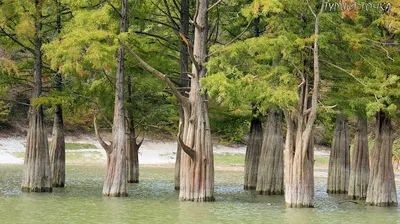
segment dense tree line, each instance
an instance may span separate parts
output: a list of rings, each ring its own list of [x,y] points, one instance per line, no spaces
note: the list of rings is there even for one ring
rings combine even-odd
[[[348,10],[338,9],[356,2],[349,0],[333,10],[330,2],[321,1],[235,0],[165,0],[161,1],[107,0],[88,1],[44,0],[27,1],[5,0],[0,2],[0,122],[7,124],[13,111],[12,105],[29,105],[27,140],[22,191],[52,192],[52,187],[65,187],[65,127],[92,126],[97,138],[107,154],[107,169],[103,190],[103,196],[127,196],[127,183],[139,183],[139,169],[138,152],[144,138],[139,134],[157,129],[166,130],[176,136],[178,144],[175,172],[175,187],[181,200],[198,201],[214,201],[214,167],[212,134],[224,135],[230,141],[242,141],[243,135],[248,135],[245,169],[244,189],[255,189],[258,193],[285,195],[285,204],[289,207],[314,207],[314,143],[324,141],[331,145],[327,192],[334,194],[347,194],[353,198],[365,199],[368,204],[386,206],[397,204],[392,157],[400,147],[395,143],[399,101],[399,12],[400,6],[398,0],[383,4],[372,0],[374,10],[358,7]],[[54,118],[51,145],[49,150],[45,125],[51,122],[50,116]],[[100,126],[111,128],[112,138],[109,142],[101,137]],[[368,150],[369,138],[374,140],[372,151]],[[24,95],[30,102],[20,102]],[[351,141],[354,149],[350,157]]]

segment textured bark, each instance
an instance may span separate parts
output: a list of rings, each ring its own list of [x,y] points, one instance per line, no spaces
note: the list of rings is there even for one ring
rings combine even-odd
[[[383,206],[397,206],[397,198],[392,161],[392,150],[394,138],[394,133],[389,115],[384,112],[378,112],[376,116],[376,124],[375,143],[372,149],[371,164],[371,168],[368,188],[367,192],[366,203],[370,205]]]
[[[348,121],[345,115],[339,114],[336,118],[336,123],[335,127],[330,155],[328,173],[328,177],[327,192],[333,194],[347,194],[348,192],[349,181],[350,173],[350,139],[348,127]]]
[[[282,123],[282,112],[271,108],[269,111],[268,118],[265,128],[264,132],[260,159],[259,164],[257,182],[257,186],[256,190],[259,194],[274,195],[280,195],[284,194],[284,171],[283,148]]]
[[[120,47],[118,50],[117,57],[118,62],[116,78],[116,84],[114,108],[114,115],[112,132],[113,140],[111,147],[106,148],[107,156],[107,168],[104,182],[102,196],[111,196],[118,197],[127,196],[127,176],[126,153],[125,115],[124,108],[124,48]],[[126,32],[127,14],[127,0],[122,0],[120,27],[120,33]]]
[[[65,183],[65,143],[63,123],[62,109],[61,105],[56,105],[56,111],[54,119],[52,138],[51,143],[50,156],[50,160],[51,168],[53,176],[52,181],[52,187],[64,187]]]
[[[52,179],[49,156],[48,143],[43,120],[44,118],[43,110],[42,106],[35,107],[31,105],[29,111],[29,124],[27,136],[27,140],[24,164],[24,171],[21,188],[25,192],[52,192]],[[42,41],[42,25],[40,21],[42,16],[42,1],[36,0],[35,5],[34,26],[35,24],[34,53],[34,87],[32,95],[32,99],[40,97],[42,90],[42,55],[41,51]]]
[[[308,94],[311,90],[307,73],[304,71],[298,71],[302,77],[302,82],[298,85],[299,99],[299,103],[297,108],[294,112],[286,111],[285,115],[287,123],[287,133],[285,146],[286,152],[285,179],[285,205],[288,207],[314,207],[314,160],[313,139],[312,132],[314,123],[317,115],[318,93],[320,79],[319,68],[319,47],[318,49],[319,21],[320,17],[323,11],[323,7],[315,18],[315,36],[313,50],[313,77],[311,102],[310,104]]]
[[[189,87],[190,85],[188,78],[187,72],[189,71],[189,60],[188,49],[186,43],[182,40],[180,40],[180,67],[181,83],[181,87]],[[189,22],[190,16],[189,14],[190,4],[189,0],[181,0],[180,21],[180,31],[183,35],[188,36],[189,34],[189,26],[190,26]],[[174,177],[175,190],[180,190],[180,175],[181,153],[181,148],[179,143],[177,146],[176,160],[175,164]],[[184,114],[182,106],[180,109],[180,124],[184,125]],[[187,95],[183,89],[182,94]]]
[[[188,104],[184,105],[184,121],[183,130],[183,134],[180,129],[179,136],[180,144],[185,153],[181,153],[181,173],[180,192],[179,196],[180,200],[186,200],[199,202],[208,201],[214,201],[214,166],[212,145],[208,111],[207,97],[201,91],[200,79],[206,75],[206,68],[203,66],[206,61],[207,50],[208,18],[207,12],[208,6],[208,0],[196,0],[197,12],[194,18],[195,24],[195,34],[193,50],[193,55],[196,60],[193,65],[193,75],[191,81],[191,87]]]
[[[260,119],[253,113],[253,117],[251,121],[250,129],[250,133],[249,140],[247,144],[245,160],[244,188],[245,190],[256,189],[257,183],[257,179],[260,156],[263,138],[262,128],[262,124]]]
[[[350,173],[349,185],[349,189],[348,194],[351,198],[364,200],[366,197],[368,186],[370,169],[369,162],[369,156],[367,124],[367,120],[359,118],[358,123],[358,127],[355,136],[354,143],[354,147],[352,157]]]
[[[55,112],[53,125],[51,145],[50,152],[50,160],[52,175],[52,187],[64,187],[65,183],[65,141],[62,110],[62,105],[55,105]],[[62,75],[59,70],[55,76],[55,82],[56,90],[60,92],[62,91]],[[57,1],[57,31],[59,35],[61,31],[61,20],[60,3],[61,2]]]

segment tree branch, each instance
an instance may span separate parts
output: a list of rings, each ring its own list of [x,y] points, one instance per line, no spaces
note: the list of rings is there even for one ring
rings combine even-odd
[[[193,161],[195,158],[196,153],[195,150],[191,149],[189,146],[185,145],[181,137],[182,122],[181,124],[180,122],[179,126],[179,130],[177,135],[178,139],[178,142],[181,147],[185,153],[189,155]]]
[[[218,0],[217,2],[207,9],[207,11],[209,11],[216,6],[221,2],[222,2],[222,0]]]
[[[111,154],[112,152],[112,143],[109,145],[106,143],[104,141],[101,137],[98,132],[98,129],[96,119],[96,115],[94,115],[94,117],[93,121],[96,137],[101,146],[103,147],[107,154]]]
[[[188,99],[182,95],[178,89],[177,88],[166,75],[160,72],[154,68],[152,67],[139,57],[125,42],[120,39],[118,39],[120,44],[125,48],[127,49],[129,53],[139,61],[142,66],[150,72],[154,74],[161,79],[165,81],[167,85],[171,88],[171,90],[175,96],[182,105],[182,106],[187,107],[188,105]]]
[[[200,66],[194,56],[194,51],[192,46],[188,40],[185,36],[185,35],[179,32],[179,35],[181,38],[185,43],[187,45],[189,56],[192,62],[195,66],[197,71],[200,71]]]

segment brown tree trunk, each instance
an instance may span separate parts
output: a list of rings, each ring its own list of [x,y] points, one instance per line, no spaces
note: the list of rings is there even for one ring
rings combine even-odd
[[[339,114],[336,118],[336,123],[335,127],[330,155],[328,173],[328,177],[327,192],[331,194],[347,194],[348,192],[349,181],[350,171],[350,139],[348,127],[348,123],[347,119],[345,115]]]
[[[105,147],[107,154],[107,168],[102,192],[103,196],[111,196],[118,197],[127,196],[127,176],[126,153],[125,115],[124,108],[124,48],[120,46],[117,55],[118,64],[116,78],[116,87],[114,109],[114,115],[112,132],[113,140],[111,146]],[[127,14],[127,0],[122,0],[120,27],[120,33],[126,32]]]
[[[302,77],[302,81],[298,87],[299,93],[299,102],[296,112],[285,111],[285,115],[287,123],[287,133],[285,146],[286,152],[285,179],[285,205],[288,207],[314,207],[314,160],[313,139],[312,132],[314,123],[317,115],[318,93],[320,79],[319,68],[319,47],[318,49],[319,21],[320,17],[323,11],[322,7],[320,12],[315,15],[315,37],[313,49],[313,68],[314,78],[312,86],[312,90],[311,105],[309,105],[309,99],[308,94],[310,91],[308,76],[304,71],[298,71]]]
[[[178,137],[179,142],[185,153],[181,154],[181,171],[180,194],[179,193],[180,200],[186,200],[199,202],[206,201],[214,201],[214,168],[213,153],[209,120],[208,113],[207,95],[201,92],[201,88],[200,79],[206,75],[206,68],[203,66],[206,61],[207,50],[208,16],[207,10],[208,8],[208,0],[198,0],[196,3],[197,12],[194,17],[195,27],[195,34],[193,52],[193,73],[191,81],[191,87],[188,104],[184,105],[185,124],[183,126],[183,134],[180,129]]]
[[[251,120],[249,142],[248,140],[245,159],[245,168],[244,185],[244,189],[247,190],[256,189],[257,183],[257,179],[259,163],[261,151],[262,143],[263,139],[262,126],[261,120],[257,117],[255,117],[257,113],[255,109],[253,109],[253,116]]]
[[[369,182],[366,199],[367,204],[379,206],[397,206],[397,198],[392,161],[392,150],[394,138],[394,133],[389,115],[383,111],[377,113],[376,118],[376,124],[375,143],[372,150],[371,167]]]
[[[52,192],[52,176],[50,166],[49,154],[47,136],[44,126],[44,115],[42,106],[34,107],[36,106],[30,106],[29,113],[29,126],[27,136],[27,140],[24,164],[24,171],[21,188],[25,192]],[[35,3],[35,7],[36,11],[34,17],[35,32],[34,45],[35,56],[34,65],[34,87],[32,97],[32,99],[40,97],[42,89],[42,55],[41,51],[42,41],[42,26],[41,22],[42,14],[42,1],[36,0]]]
[[[180,67],[181,83],[181,87],[190,87],[190,82],[188,81],[188,77],[187,73],[189,70],[189,60],[188,49],[186,43],[182,40],[180,40]],[[180,23],[180,32],[187,37],[189,34],[189,22],[190,16],[189,12],[190,8],[190,4],[189,0],[181,0]],[[180,190],[180,176],[181,154],[181,148],[178,142],[177,149],[175,167],[174,176],[175,190]],[[181,105],[180,112],[180,124],[184,125],[184,111]],[[183,89],[182,94],[187,96],[187,95]]]
[[[50,153],[50,160],[52,175],[52,187],[64,187],[65,183],[65,141],[62,110],[62,105],[55,105],[56,109],[54,118]],[[59,70],[55,76],[56,90],[60,92],[62,91],[62,75]],[[60,3],[61,2],[57,1],[57,31],[59,35],[61,31],[61,20]]]
[[[280,111],[273,109],[269,109],[268,119],[265,128],[264,132],[260,159],[259,164],[257,182],[257,186],[256,191],[261,194],[272,195],[280,195],[284,194],[284,171],[283,148],[282,123],[282,114]]]
[[[358,118],[358,127],[355,136],[354,143],[354,147],[352,157],[350,174],[349,187],[348,195],[354,199],[360,199],[364,200],[366,197],[369,179],[370,168],[369,165],[369,152],[368,143],[367,120],[364,118]]]

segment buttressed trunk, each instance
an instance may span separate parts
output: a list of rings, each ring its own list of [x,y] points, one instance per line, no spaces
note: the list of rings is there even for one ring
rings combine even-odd
[[[283,148],[282,123],[282,112],[271,108],[268,115],[268,119],[265,127],[261,152],[260,162],[258,170],[257,186],[256,191],[261,194],[274,195],[280,195],[284,193],[284,171]]]
[[[189,70],[189,57],[188,50],[187,46],[183,40],[180,40],[180,69],[181,83],[181,87],[190,87],[189,79],[187,73]],[[181,0],[180,21],[180,31],[183,35],[188,36],[189,34],[189,22],[190,16],[189,14],[190,4],[189,0]],[[181,148],[179,142],[177,145],[176,161],[175,163],[174,178],[175,190],[180,190],[180,175],[181,153]],[[184,123],[184,112],[182,106],[180,109],[180,118],[179,123],[183,125]],[[182,95],[188,96],[185,94],[185,90],[181,91]]]
[[[375,143],[372,149],[371,168],[366,200],[367,204],[379,206],[397,206],[397,201],[396,188],[394,178],[394,172],[392,162],[392,149],[394,138],[394,133],[389,115],[383,111],[377,113],[376,118],[376,122]]]
[[[299,101],[297,108],[294,112],[286,111],[285,115],[287,123],[286,152],[285,179],[285,205],[288,207],[314,207],[314,161],[313,138],[312,133],[313,127],[317,114],[317,110],[319,91],[320,74],[319,73],[319,46],[318,48],[319,22],[323,10],[322,6],[318,14],[313,13],[315,16],[315,36],[313,50],[313,81],[311,87],[307,73],[303,71],[297,71],[302,78],[302,82],[298,85]],[[308,95],[312,90],[312,96],[310,101]]]
[[[195,34],[193,50],[194,57],[191,83],[191,87],[187,104],[183,105],[185,120],[184,118],[183,133],[181,129],[178,135],[178,139],[184,153],[181,154],[181,166],[180,195],[179,193],[180,200],[185,200],[201,202],[204,201],[214,201],[214,169],[213,154],[210,127],[208,113],[207,97],[201,91],[200,79],[206,75],[206,70],[203,64],[206,62],[207,48],[208,18],[207,14],[208,4],[208,0],[198,0],[196,3],[198,11],[194,17],[195,25]]]
[[[256,189],[257,183],[257,179],[259,163],[261,151],[262,143],[263,139],[262,138],[263,135],[262,130],[262,125],[261,121],[258,117],[254,117],[255,115],[253,112],[253,117],[251,121],[249,141],[248,140],[245,159],[245,165],[244,188],[245,190],[250,189]]]
[[[55,105],[55,112],[53,126],[51,145],[50,152],[50,161],[53,181],[52,184],[53,187],[64,187],[65,183],[65,142],[63,121],[62,110],[62,105]],[[58,71],[55,76],[55,86],[57,91],[62,92],[62,75],[60,71]],[[57,1],[57,31],[59,35],[61,31],[61,14],[60,10],[61,6],[59,1]]]
[[[25,192],[52,192],[52,176],[50,166],[49,154],[47,136],[44,125],[44,115],[42,106],[35,107],[31,105],[29,111],[29,126],[27,136],[27,140],[24,164],[24,171],[21,188]],[[42,55],[41,51],[42,41],[41,33],[42,29],[41,19],[42,15],[42,1],[36,1],[36,12],[34,16],[35,20],[34,22],[35,28],[34,49],[35,53],[34,68],[34,87],[32,95],[32,99],[40,97],[42,90]]]
[[[329,162],[328,177],[327,192],[333,194],[347,194],[348,192],[349,181],[350,171],[350,139],[348,127],[348,121],[345,115],[339,114],[336,118],[336,123],[333,138],[332,145]]]
[[[126,154],[125,114],[124,109],[124,47],[119,47],[117,55],[118,64],[116,78],[116,84],[115,97],[113,126],[112,131],[113,141],[110,146],[105,147],[107,155],[107,168],[102,192],[103,196],[113,196],[117,197],[122,196],[127,196],[127,177]],[[127,0],[123,0],[122,2],[120,28],[120,33],[126,32],[127,14]]]
[[[354,147],[352,157],[350,173],[349,188],[348,194],[351,198],[356,199],[365,199],[367,194],[368,185],[370,172],[369,160],[369,156],[367,124],[367,119],[358,118],[358,125],[355,136],[354,143]]]

